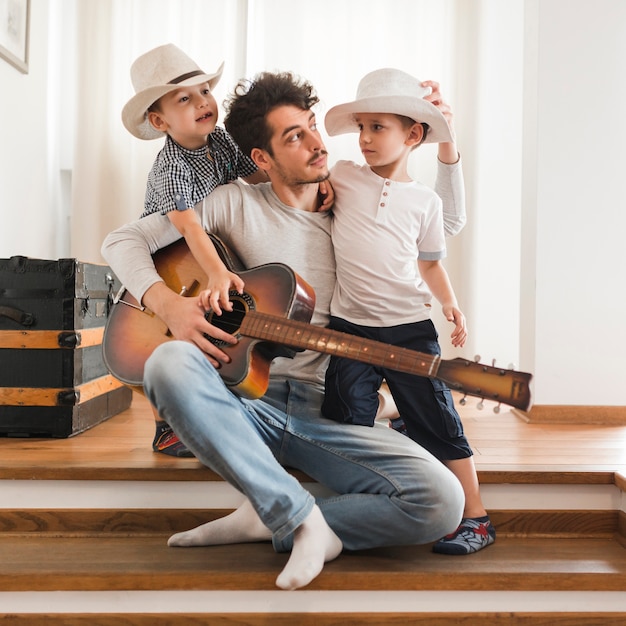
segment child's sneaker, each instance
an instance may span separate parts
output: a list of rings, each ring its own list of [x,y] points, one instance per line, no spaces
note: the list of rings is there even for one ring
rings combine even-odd
[[[191,458],[195,455],[184,445],[166,422],[157,422],[155,438],[152,445],[153,451],[176,457],[184,457]]]
[[[492,525],[488,516],[476,518],[463,518],[458,528],[452,533],[442,538],[433,545],[433,551],[437,553],[455,555],[463,555],[476,552],[486,547],[495,541],[496,533],[494,526]]]

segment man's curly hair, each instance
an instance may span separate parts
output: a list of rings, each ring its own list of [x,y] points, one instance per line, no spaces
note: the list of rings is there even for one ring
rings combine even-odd
[[[254,148],[261,148],[273,156],[270,143],[272,131],[267,122],[267,115],[278,106],[291,105],[307,111],[320,101],[312,85],[288,72],[276,73],[264,72],[259,74],[251,80],[241,79],[224,104],[227,113],[224,122],[225,128],[239,146],[243,153],[249,156]]]

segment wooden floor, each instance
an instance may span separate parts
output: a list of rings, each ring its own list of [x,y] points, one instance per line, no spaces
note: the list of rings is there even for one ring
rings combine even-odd
[[[470,557],[448,557],[432,553],[429,546],[387,548],[347,554],[327,565],[306,590],[285,594],[276,590],[275,578],[288,556],[275,553],[267,543],[209,547],[187,550],[167,548],[167,536],[227,513],[232,504],[223,502],[222,480],[194,459],[178,459],[151,452],[154,421],[146,399],[136,394],[130,409],[70,439],[0,438],[0,621],[4,624],[78,626],[238,624],[253,626],[305,624],[371,626],[416,623],[443,626],[482,624],[561,626],[617,626],[626,623],[626,511],[626,426],[528,424],[521,416],[505,409],[496,415],[490,402],[479,412],[474,401],[459,407],[498,537],[493,546]],[[201,499],[206,491],[217,499],[206,506]],[[181,506],[171,500],[179,492],[185,499]]]
[[[152,452],[151,443],[154,431],[153,417],[144,396],[135,393],[130,409],[87,431],[67,439],[0,438],[0,478],[55,479],[166,479],[175,477],[193,480],[206,480],[211,474],[194,459],[177,459]],[[493,412],[494,403],[485,402],[484,410],[478,410],[473,399],[465,406],[457,405],[468,437],[474,449],[476,466],[482,482],[501,472],[618,472],[626,475],[626,426],[528,424],[519,415],[505,408],[498,414]]]

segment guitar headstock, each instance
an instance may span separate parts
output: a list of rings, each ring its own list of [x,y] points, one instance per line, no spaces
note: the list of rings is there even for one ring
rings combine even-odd
[[[440,361],[436,377],[448,384],[451,389],[470,395],[508,405],[526,411],[531,407],[531,395],[529,384],[532,378],[532,374],[491,366],[461,358]]]

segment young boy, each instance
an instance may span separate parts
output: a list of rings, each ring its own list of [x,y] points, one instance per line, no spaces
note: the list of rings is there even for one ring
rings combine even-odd
[[[183,52],[171,43],[153,49],[139,57],[131,67],[131,79],[136,92],[122,110],[122,119],[127,130],[140,139],[152,139],[165,137],[165,145],[156,158],[148,177],[143,217],[158,212],[166,214],[184,237],[192,253],[208,276],[208,288],[211,292],[211,305],[219,315],[222,307],[230,311],[228,295],[230,289],[243,290],[243,281],[225,267],[200,224],[193,207],[219,185],[227,183],[240,177],[249,182],[260,182],[263,178],[249,157],[243,154],[227,132],[216,125],[218,120],[218,106],[211,92],[221,77],[223,65],[213,74],[206,74]]]
[[[409,153],[424,142],[443,143],[453,142],[449,126],[438,108],[423,98],[430,94],[417,79],[396,69],[380,69],[365,76],[359,84],[355,101],[330,108],[324,121],[329,136],[358,131],[360,148],[368,165],[339,160],[330,173],[335,196],[332,236],[337,266],[337,281],[331,304],[330,328],[430,354],[440,354],[439,338],[430,317],[432,295],[440,302],[445,318],[455,325],[450,337],[453,347],[463,347],[467,335],[466,324],[442,261],[446,253],[441,199],[429,188],[411,179],[408,173]],[[464,518],[456,531],[435,543],[434,551],[451,554],[467,554],[484,548],[495,540],[495,531],[483,506],[472,455],[449,389],[443,382],[333,356],[326,374],[325,416],[343,422],[373,426],[378,406],[378,390],[384,378],[388,385],[409,436],[446,464],[462,483],[466,499]]]

